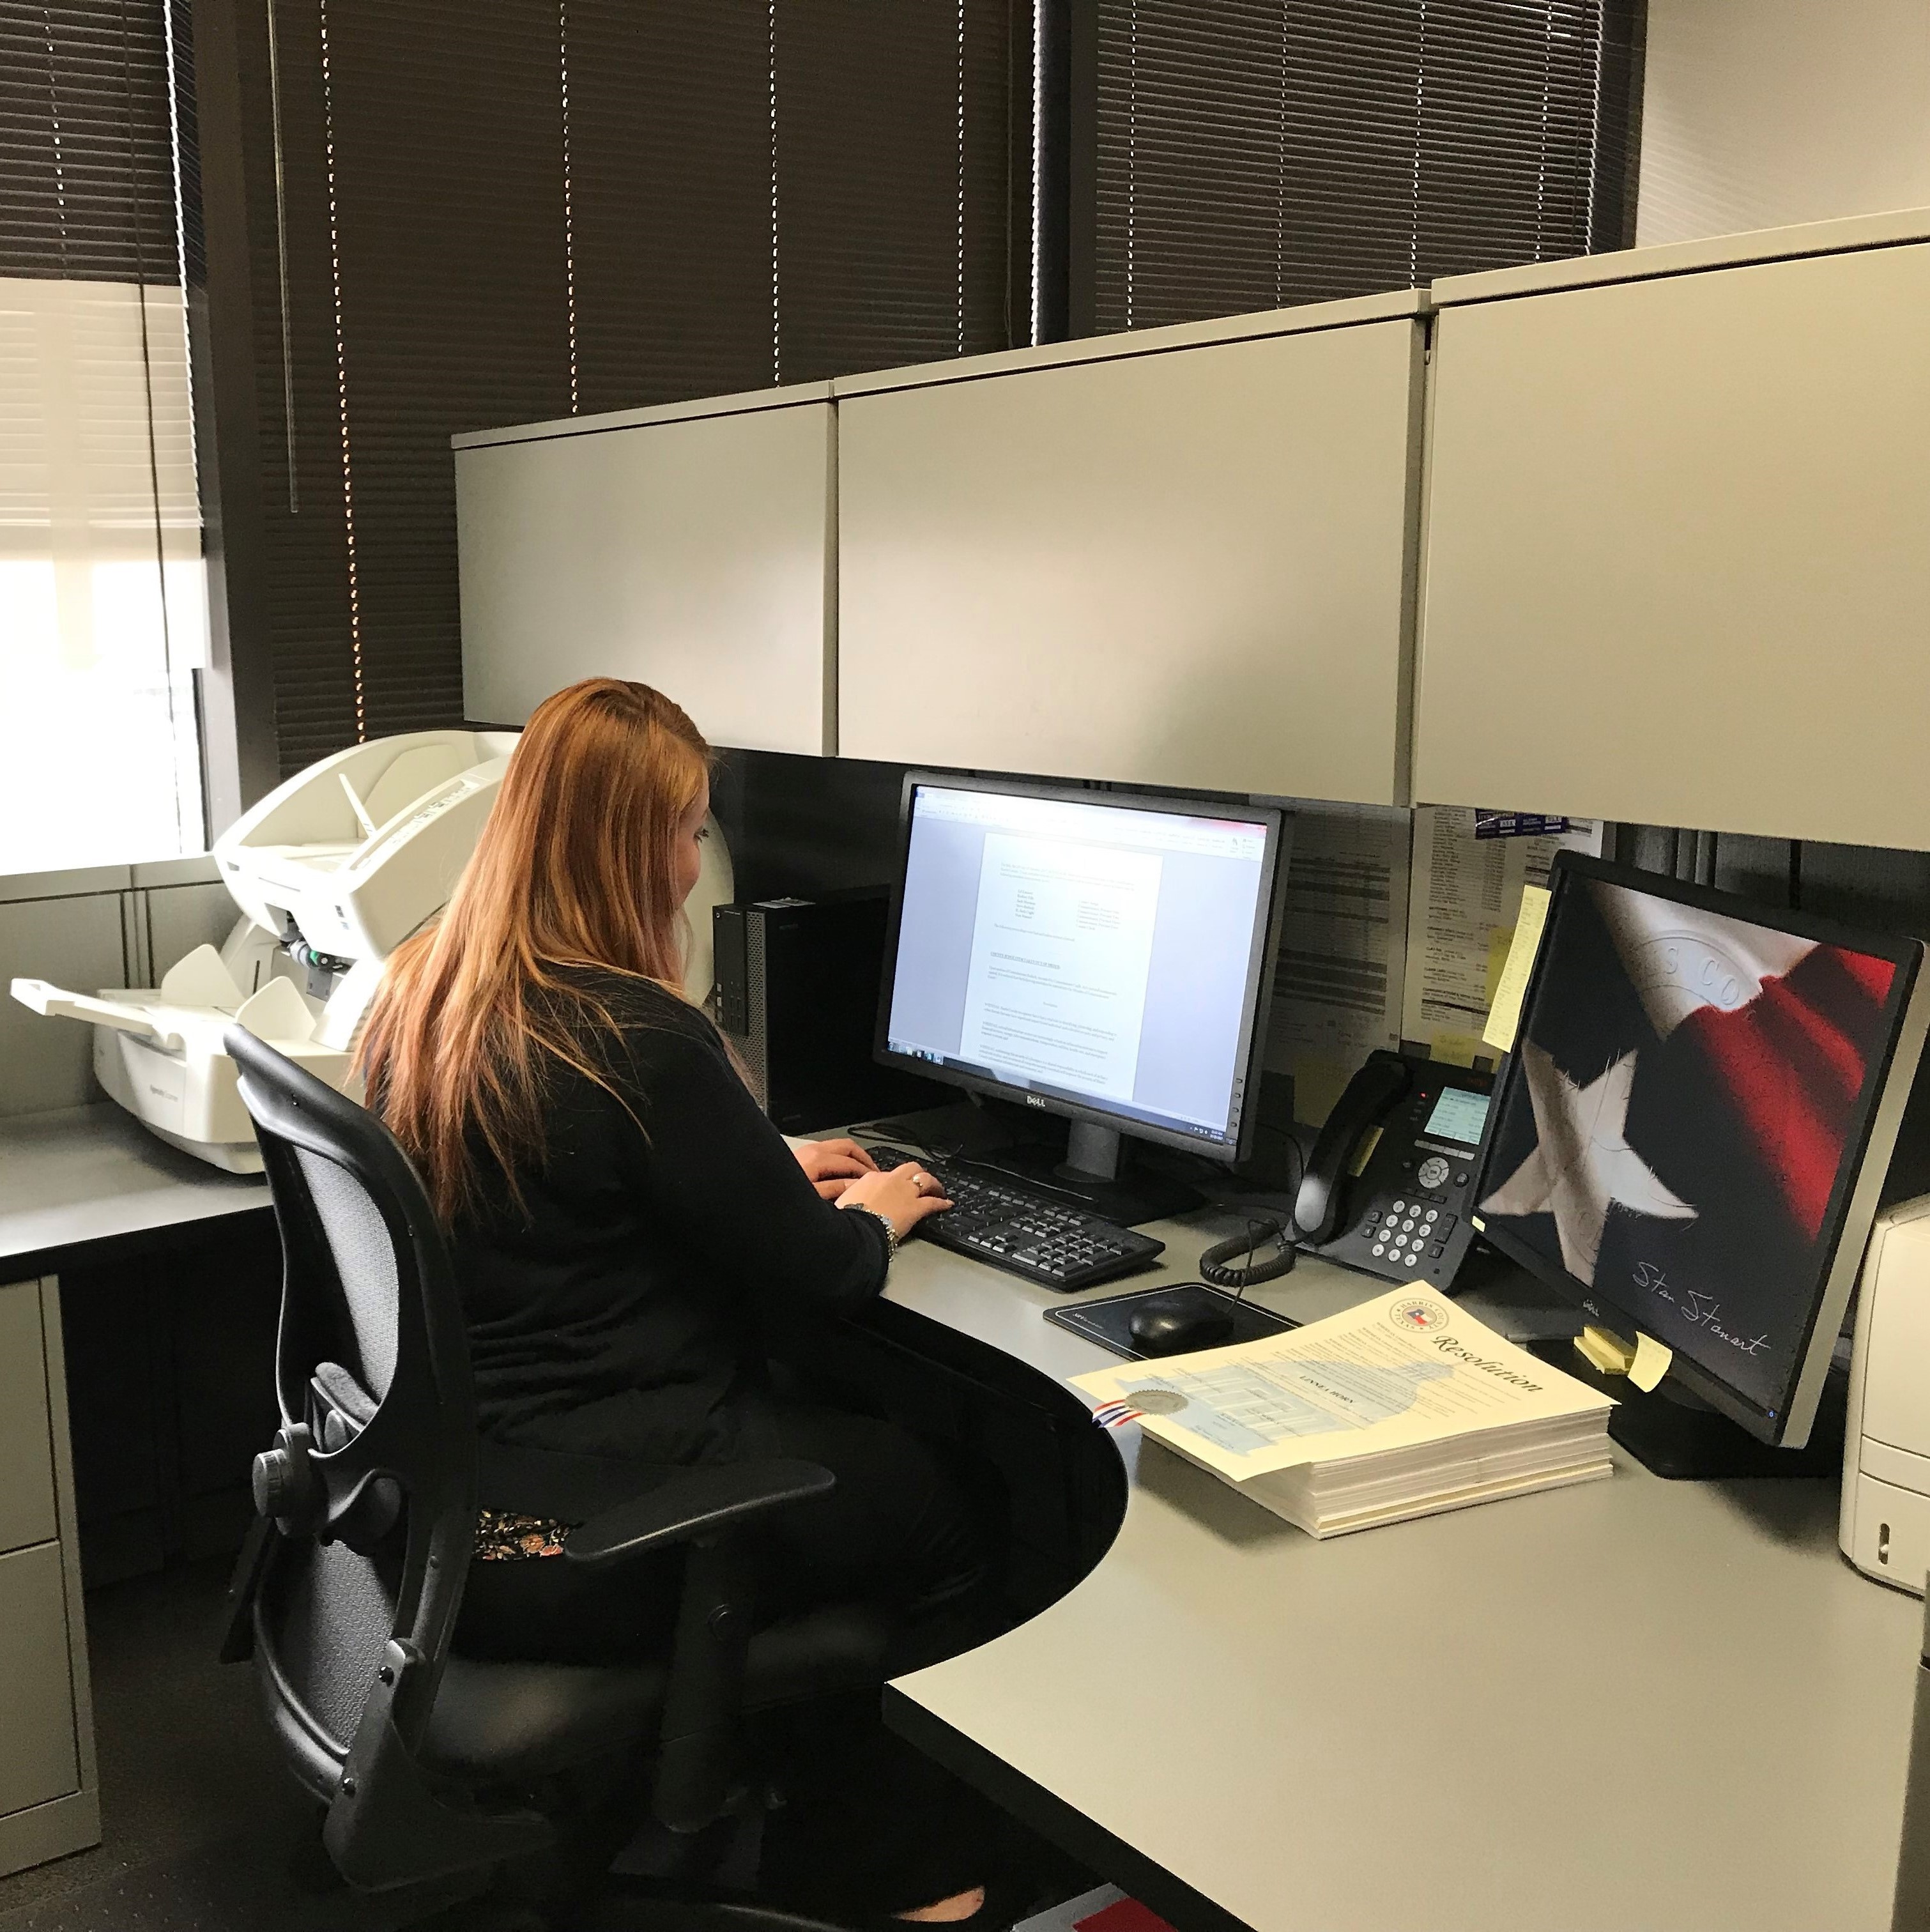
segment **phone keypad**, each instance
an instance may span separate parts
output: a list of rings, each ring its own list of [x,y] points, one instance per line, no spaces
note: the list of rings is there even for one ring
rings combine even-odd
[[[1448,1238],[1458,1223],[1458,1216],[1445,1208],[1445,1196],[1417,1190],[1368,1208],[1360,1218],[1359,1232],[1375,1262],[1390,1262],[1397,1267],[1421,1268],[1425,1262],[1437,1262],[1445,1258]]]

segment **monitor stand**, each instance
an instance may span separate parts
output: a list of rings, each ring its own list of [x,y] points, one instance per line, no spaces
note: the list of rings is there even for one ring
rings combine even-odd
[[[1116,1130],[1075,1120],[1063,1156],[1055,1146],[1031,1144],[1007,1148],[980,1157],[982,1164],[1012,1174],[1029,1185],[1106,1219],[1128,1226],[1163,1219],[1201,1205],[1202,1196],[1184,1184],[1130,1160],[1123,1136]]]
[[[1601,1375],[1568,1340],[1524,1344],[1537,1357],[1617,1401],[1609,1424],[1609,1436],[1654,1474],[1671,1480],[1707,1480],[1739,1478],[1841,1478],[1847,1405],[1847,1378],[1833,1373],[1826,1384],[1808,1444],[1800,1450],[1766,1445],[1690,1391],[1666,1381],[1653,1392],[1643,1393],[1625,1377]]]

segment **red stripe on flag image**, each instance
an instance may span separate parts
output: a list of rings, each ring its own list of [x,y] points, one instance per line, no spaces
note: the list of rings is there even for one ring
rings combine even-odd
[[[1730,1012],[1705,1005],[1679,1023],[1685,1042],[1704,1054],[1793,1219],[1809,1240],[1819,1234],[1868,1066],[1863,1042],[1874,1037],[1879,1012],[1895,974],[1890,962],[1829,946],[1817,946],[1784,976],[1766,980],[1758,995]]]
[[[1871,1001],[1879,1006],[1886,998],[1895,980],[1896,969],[1892,962],[1862,953],[1832,948],[1831,951],[1841,963],[1844,970],[1852,978]]]

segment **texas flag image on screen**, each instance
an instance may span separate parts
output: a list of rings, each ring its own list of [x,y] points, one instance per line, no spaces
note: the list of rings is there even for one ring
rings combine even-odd
[[[1559,896],[1496,1129],[1481,1210],[1669,1342],[1718,1342],[1726,1367],[1758,1371],[1766,1391],[1800,1337],[1787,1334],[1775,1312],[1815,1275],[1814,1253],[1886,1033],[1885,1006],[1897,969],[1889,961],[1596,879],[1574,879]]]

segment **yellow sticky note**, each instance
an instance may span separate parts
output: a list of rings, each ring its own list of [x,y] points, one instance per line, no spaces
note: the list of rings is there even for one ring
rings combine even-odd
[[[1485,1233],[1485,1222],[1480,1215],[1470,1215],[1470,1224],[1477,1232]]]
[[[1627,1371],[1631,1382],[1644,1393],[1653,1390],[1665,1375],[1672,1363],[1672,1350],[1646,1335],[1638,1334],[1631,1366]]]
[[[1511,926],[1496,928],[1490,936],[1484,979],[1484,996],[1490,1010],[1499,988],[1512,946],[1516,927]]]
[[[1521,1006],[1546,920],[1550,895],[1546,889],[1529,885],[1523,887],[1522,901],[1508,956],[1491,1006],[1483,1037],[1484,1043],[1503,1052],[1512,1050],[1519,1022]]]
[[[1601,1372],[1608,1375],[1625,1375],[1629,1373],[1635,1358],[1635,1348],[1610,1331],[1589,1324],[1575,1339],[1574,1347]]]

